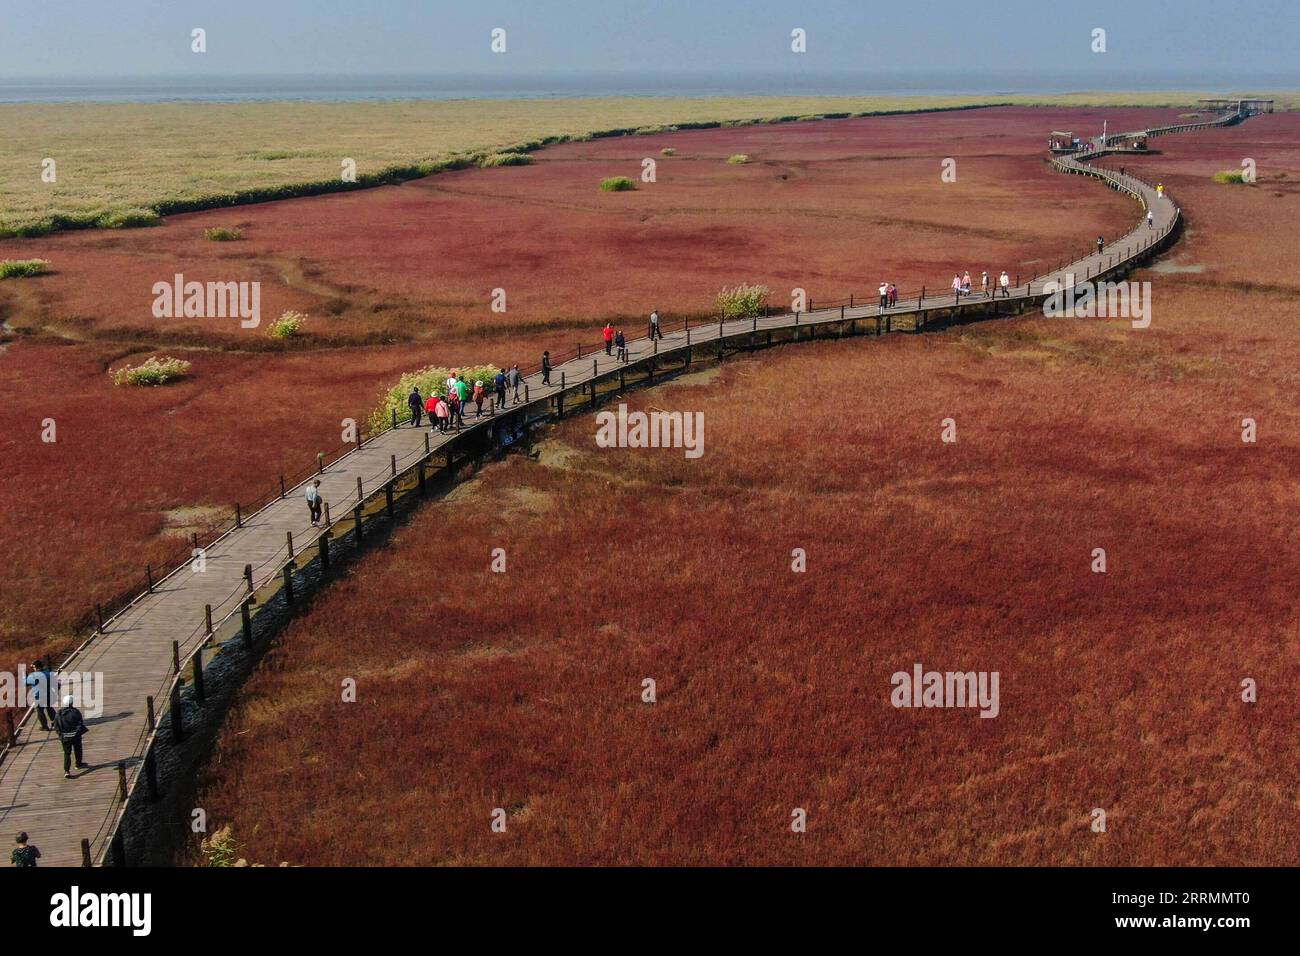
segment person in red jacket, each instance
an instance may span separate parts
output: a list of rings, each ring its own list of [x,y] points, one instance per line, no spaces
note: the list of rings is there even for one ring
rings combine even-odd
[[[611,323],[607,323],[603,330],[603,334],[605,349],[607,355],[612,355],[612,347],[615,331]]]

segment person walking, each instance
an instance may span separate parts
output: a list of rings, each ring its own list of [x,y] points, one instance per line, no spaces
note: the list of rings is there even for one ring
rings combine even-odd
[[[541,363],[542,385],[550,385],[551,362],[550,362],[549,351],[544,351],[542,355]]]
[[[448,429],[450,409],[446,401],[440,396],[438,396],[434,411],[437,422],[438,431],[445,433]]]
[[[436,410],[438,397],[435,393],[431,392],[426,401],[425,408],[431,431],[435,430],[437,426],[436,415]]]
[[[305,498],[309,508],[309,512],[312,526],[316,527],[320,521],[323,505],[323,500],[319,490],[321,482],[318,477],[305,489]]]
[[[983,270],[981,277],[981,292],[983,296],[987,298],[989,293],[989,276],[987,270]]]
[[[487,396],[486,390],[484,384],[481,380],[476,380],[473,393],[473,399],[476,405],[476,417],[481,417],[483,404]]]
[[[63,698],[62,707],[56,716],[55,725],[63,750],[64,778],[72,779],[71,767],[74,754],[76,769],[86,769],[89,765],[84,762],[82,738],[88,731],[81,712],[76,709],[73,695],[68,695]]]
[[[42,730],[49,731],[57,714],[52,704],[56,688],[54,673],[41,659],[32,664],[32,673],[26,677],[25,684],[31,688],[30,701],[34,708]]]
[[[11,864],[16,867],[37,867],[36,860],[42,856],[37,847],[29,844],[29,835],[25,832],[19,832],[16,837],[16,845],[11,854]]]
[[[955,273],[951,285],[952,290],[955,297],[959,297],[962,289],[960,276]]]
[[[1002,269],[998,282],[1004,297],[1009,297],[1010,280],[1007,271]]]
[[[890,283],[888,295],[889,295],[889,304],[891,308],[897,306],[898,298],[898,289],[895,283]]]
[[[888,286],[887,282],[882,281],[878,287],[879,305],[879,311],[883,312],[888,305]]]
[[[449,395],[454,390],[456,381],[459,374],[458,370],[453,369],[445,381],[446,390]]]
[[[421,423],[424,405],[424,400],[419,391],[418,386],[412,388],[412,391],[408,397],[408,405],[411,412],[412,422],[412,426],[416,428],[420,427]]]
[[[1158,183],[1156,187],[1157,195],[1158,198],[1163,198],[1163,188],[1164,188],[1162,183]]]
[[[520,389],[522,384],[523,378],[518,369],[517,364],[513,364],[508,376],[508,381],[513,391],[512,398],[512,404],[517,404],[521,402]]]
[[[613,325],[607,322],[607,324],[602,331],[606,354],[611,356],[614,335],[614,331]]]
[[[506,375],[504,369],[500,369],[494,379],[494,386],[496,407],[504,409],[506,404]]]
[[[621,329],[616,332],[615,337],[616,355],[618,360],[626,364],[628,361],[628,353],[625,336]]]
[[[464,379],[463,373],[457,377],[456,394],[460,404],[462,412],[467,405],[471,390],[468,384]]]
[[[1148,227],[1153,227],[1153,210],[1148,209],[1146,218]]]
[[[657,310],[652,310],[649,319],[649,337],[652,342],[663,337],[660,327],[660,318]]]
[[[964,295],[970,296],[972,289],[970,273],[967,271],[963,273],[962,284],[962,291]]]
[[[1097,254],[1101,255],[1103,251],[1105,243],[1103,237],[1099,235],[1096,240],[1097,250]]]
[[[461,415],[461,404],[457,393],[454,389],[449,395],[447,400],[449,415],[449,428],[456,428],[459,424],[463,425],[463,418]]]

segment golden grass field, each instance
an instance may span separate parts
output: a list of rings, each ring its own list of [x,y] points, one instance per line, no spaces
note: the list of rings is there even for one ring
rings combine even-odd
[[[647,98],[429,101],[374,103],[114,104],[21,104],[0,106],[0,234],[60,218],[90,224],[101,216],[148,210],[163,200],[198,202],[238,192],[340,180],[343,158],[354,159],[359,176],[449,160],[458,156],[536,142],[549,137],[583,138],[597,131],[704,122],[738,123],[830,114],[926,110],[976,105],[1177,106],[1193,103],[1206,92],[1082,93],[1056,96]],[[1300,106],[1300,93],[1273,93],[1279,109]],[[42,160],[56,160],[56,183],[42,181]]]

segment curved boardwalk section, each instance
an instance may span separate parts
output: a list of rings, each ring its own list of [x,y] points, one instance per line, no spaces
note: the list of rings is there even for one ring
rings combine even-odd
[[[322,527],[311,527],[300,484],[252,515],[244,516],[205,549],[206,567],[199,572],[188,564],[169,573],[105,623],[65,662],[60,671],[102,674],[103,715],[90,720],[85,746],[91,768],[70,781],[62,776],[62,748],[53,734],[40,730],[29,711],[11,736],[0,766],[0,816],[8,832],[29,831],[51,865],[92,865],[123,860],[122,819],[131,800],[156,797],[155,750],[184,731],[186,709],[202,703],[202,665],[217,636],[241,632],[251,642],[250,615],[258,604],[253,594],[283,583],[287,598],[304,557],[327,566],[330,541],[360,533],[377,510],[391,510],[395,492],[424,492],[429,476],[453,470],[469,456],[523,434],[531,423],[596,405],[603,398],[687,367],[696,360],[808,338],[913,331],[1034,308],[1045,300],[1050,285],[1118,277],[1151,258],[1176,237],[1180,211],[1169,196],[1135,177],[1086,165],[1131,134],[1118,134],[1052,162],[1059,171],[1093,176],[1133,197],[1152,217],[1100,250],[1041,275],[1017,277],[1007,296],[980,298],[915,294],[886,309],[849,300],[809,312],[777,314],[666,329],[659,341],[629,341],[629,362],[623,363],[599,350],[557,359],[547,385],[538,372],[525,377],[524,400],[448,434],[401,426],[372,437],[318,472],[330,512]],[[1153,136],[1236,123],[1250,114],[1239,109],[1210,122],[1142,131]]]

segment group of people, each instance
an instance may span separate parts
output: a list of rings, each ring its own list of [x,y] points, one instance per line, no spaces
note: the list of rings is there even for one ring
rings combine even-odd
[[[507,370],[501,367],[489,383],[477,379],[471,387],[462,374],[455,370],[447,377],[443,388],[425,397],[421,396],[418,386],[413,387],[408,399],[413,427],[420,427],[426,414],[432,431],[444,432],[463,424],[465,415],[472,402],[475,409],[475,417],[482,417],[484,402],[491,400],[493,408],[504,408],[507,404],[507,390],[513,390],[512,403],[517,404],[522,400],[520,392],[523,385],[523,377],[516,364]],[[543,362],[544,382],[549,374],[549,354],[544,352]]]
[[[888,282],[881,282],[878,289],[879,297],[879,308],[882,312],[887,308],[891,308],[897,305],[898,297],[898,290],[896,284]]]
[[[980,286],[980,294],[986,298],[999,294],[1009,298],[1011,281],[1007,272],[1003,269],[996,279],[996,288],[991,287],[990,273],[986,270],[981,273]],[[951,287],[955,296],[970,296],[974,294],[971,274],[967,271],[961,274],[955,274],[952,281]]]
[[[608,321],[602,332],[606,355],[612,355],[616,353],[617,360],[628,363],[628,350],[625,336],[621,329],[617,330]],[[654,335],[658,328],[657,313],[652,313],[651,322],[651,334]]]
[[[55,698],[58,687],[58,679],[52,668],[44,661],[38,660],[33,663],[25,681],[31,702],[42,731],[52,731],[57,734],[63,749],[64,778],[72,779],[73,757],[76,769],[87,769],[89,765],[84,761],[82,738],[88,730],[81,712],[75,705],[75,697],[70,694],[63,696],[61,708],[56,711],[52,702]]]

